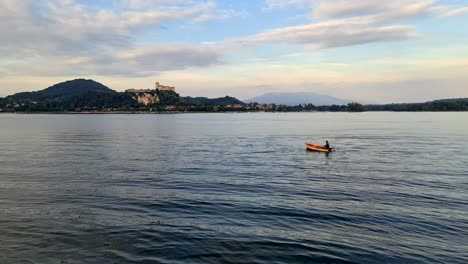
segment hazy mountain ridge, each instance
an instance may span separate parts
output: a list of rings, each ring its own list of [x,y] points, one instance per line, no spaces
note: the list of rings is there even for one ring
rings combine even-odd
[[[350,100],[342,99],[326,95],[308,92],[300,92],[296,93],[268,93],[243,101],[248,103],[253,102],[264,104],[270,104],[293,105],[305,104],[324,105],[344,105],[353,102]]]

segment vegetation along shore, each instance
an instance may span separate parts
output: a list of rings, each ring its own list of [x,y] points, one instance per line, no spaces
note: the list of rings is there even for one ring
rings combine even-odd
[[[376,111],[468,111],[468,98],[449,99],[420,103],[365,105],[357,103],[350,103],[343,105],[325,105],[303,104],[293,106],[277,104],[246,103],[233,97],[228,96],[211,99],[204,97],[183,97],[178,94],[173,87],[160,86],[158,82],[155,90],[128,90],[124,92],[118,92],[107,87],[102,84],[92,80],[77,79],[54,85],[46,89],[34,92],[24,92],[0,98],[0,112],[7,113],[87,113],[91,114],[118,113],[126,114],[131,113],[169,113],[192,112],[255,112],[259,111],[268,112],[310,112],[314,111],[327,112],[353,112]]]

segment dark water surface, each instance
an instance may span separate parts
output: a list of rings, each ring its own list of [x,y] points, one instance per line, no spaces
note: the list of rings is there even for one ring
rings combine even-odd
[[[320,113],[258,114],[121,115],[0,115],[0,263],[468,263],[468,113]],[[326,138],[339,150],[329,155],[304,152],[304,141],[323,144]]]

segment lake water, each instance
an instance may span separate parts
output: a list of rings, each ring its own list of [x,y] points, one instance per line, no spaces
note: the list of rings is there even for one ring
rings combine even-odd
[[[291,113],[285,114],[247,113],[239,114],[115,115],[0,115],[0,263],[316,263],[468,263],[468,113]],[[305,151],[304,142],[323,144],[327,138],[337,151],[329,155]]]

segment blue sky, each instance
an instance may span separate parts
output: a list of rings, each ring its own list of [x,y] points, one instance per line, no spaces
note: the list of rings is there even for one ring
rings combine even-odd
[[[92,78],[120,91],[130,88],[149,88],[156,81],[175,86],[182,95],[215,97],[229,94],[244,99],[268,92],[315,92],[363,102],[409,102],[454,97],[468,97],[468,28],[468,2],[457,0],[396,0],[392,1],[370,0],[256,0],[242,1],[212,0],[100,0],[96,1],[62,0],[0,0],[0,96],[22,91],[37,90],[65,80],[77,78]]]

